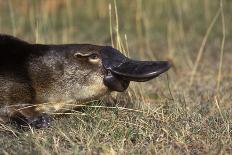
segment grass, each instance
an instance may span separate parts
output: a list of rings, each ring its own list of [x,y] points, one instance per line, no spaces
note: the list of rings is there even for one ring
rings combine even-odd
[[[32,42],[47,43],[78,43],[111,44],[136,59],[168,59],[173,63],[173,67],[169,72],[156,79],[146,83],[132,84],[131,90],[125,94],[119,94],[109,108],[102,102],[97,102],[78,111],[57,116],[52,127],[46,129],[32,130],[25,132],[20,131],[11,125],[0,125],[0,154],[232,154],[232,108],[231,104],[232,94],[232,70],[231,66],[232,56],[231,50],[232,32],[232,14],[231,10],[232,4],[230,0],[213,1],[207,0],[184,1],[180,0],[137,0],[132,3],[128,0],[103,0],[99,1],[91,0],[82,0],[32,1],[28,0],[22,1],[9,0],[0,2],[0,32],[11,34]]]

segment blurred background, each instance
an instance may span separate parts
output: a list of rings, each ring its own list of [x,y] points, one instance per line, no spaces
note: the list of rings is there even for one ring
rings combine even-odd
[[[114,37],[118,28],[123,43],[127,42],[131,53],[140,53],[141,55],[158,57],[158,55],[167,55],[172,57],[182,55],[186,64],[191,67],[206,32],[217,13],[220,8],[220,0],[196,0],[192,1],[178,0],[136,0],[132,1],[128,0],[102,0],[98,1],[94,0],[24,0],[20,1],[16,0],[0,0],[0,32],[14,35],[32,42],[47,43],[82,43],[105,44],[111,44],[110,27],[110,16],[113,35]],[[218,47],[220,47],[222,36],[222,26],[220,17],[218,16],[207,41],[207,48],[214,48],[214,51],[218,51]],[[232,28],[231,24],[232,18],[232,0],[224,0],[224,11],[226,30],[226,49],[228,49],[232,35]]]

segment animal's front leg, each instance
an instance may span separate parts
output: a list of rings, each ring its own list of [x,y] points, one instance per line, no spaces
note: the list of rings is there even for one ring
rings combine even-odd
[[[44,128],[49,127],[52,121],[53,120],[51,116],[50,116],[45,113],[41,113],[37,111],[35,107],[30,107],[28,108],[23,108],[15,110],[14,109],[13,115],[10,116],[10,118],[11,122],[16,123],[19,128],[24,127],[29,125],[35,128]]]

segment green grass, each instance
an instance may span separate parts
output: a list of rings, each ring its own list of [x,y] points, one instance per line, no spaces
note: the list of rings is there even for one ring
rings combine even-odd
[[[125,95],[118,95],[115,102],[108,107],[103,103],[96,103],[72,114],[67,114],[57,117],[50,128],[21,132],[11,125],[0,125],[0,154],[137,154],[232,154],[232,148],[232,69],[231,65],[232,59],[232,10],[232,0],[223,0],[223,7],[220,11],[220,0],[196,0],[192,1],[176,0],[123,0],[117,0],[116,7],[113,0],[57,0],[55,4],[48,4],[49,0],[35,1],[0,0],[0,33],[8,33],[32,42],[47,43],[76,43],[111,44],[111,31],[114,45],[136,59],[167,59],[173,62],[173,67],[169,72],[154,80],[144,83],[133,84],[132,89]],[[111,4],[111,15],[109,15],[109,4]],[[222,55],[220,72],[220,54]],[[211,23],[215,17],[215,23]],[[225,28],[223,27],[223,16]],[[213,29],[209,31],[211,25]]]

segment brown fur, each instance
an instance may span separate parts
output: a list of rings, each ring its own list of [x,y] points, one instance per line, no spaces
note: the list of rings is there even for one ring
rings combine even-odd
[[[92,62],[88,56],[84,56],[74,57],[75,54],[84,55],[90,55],[94,53],[99,55],[99,51],[102,46],[88,45],[32,45],[8,36],[4,36],[3,41],[8,40],[8,42],[1,47],[6,49],[8,53],[13,53],[14,55],[0,53],[0,56],[10,60],[0,64],[0,114],[1,122],[6,122],[8,119],[17,115],[22,115],[26,118],[32,118],[42,113],[52,113],[60,111],[66,111],[75,107],[75,105],[84,104],[88,101],[96,99],[109,93],[108,88],[103,83],[103,79],[105,72],[103,69],[101,60]],[[15,49],[11,49],[11,47],[6,47],[9,41],[23,45]],[[17,54],[21,52],[25,49],[26,52],[20,57]],[[25,48],[24,45],[28,46],[29,48]],[[14,50],[18,50],[16,54]],[[17,57],[21,59],[19,61]],[[16,59],[14,61],[10,59]]]
[[[58,112],[63,112],[72,109],[81,104],[86,104],[91,101],[97,99],[106,95],[113,91],[123,92],[128,88],[130,81],[144,82],[153,79],[169,69],[171,65],[166,61],[140,61],[132,60],[126,57],[117,50],[108,46],[100,46],[88,44],[47,45],[37,44],[31,44],[8,35],[0,35],[0,118],[1,122],[7,122],[7,120],[14,119],[18,125],[25,122],[39,128],[48,126],[51,120],[47,114]]]

